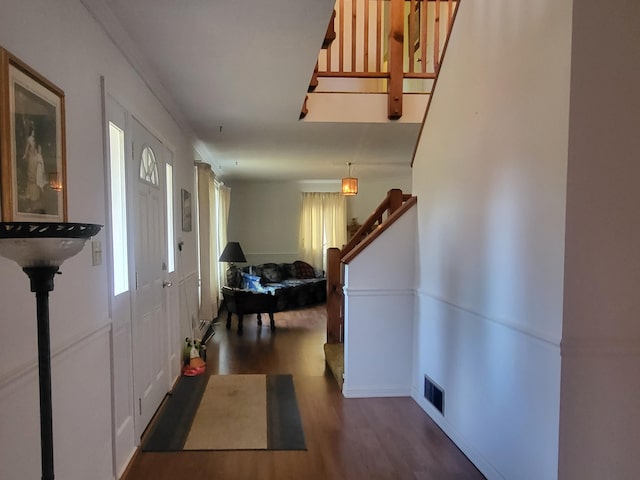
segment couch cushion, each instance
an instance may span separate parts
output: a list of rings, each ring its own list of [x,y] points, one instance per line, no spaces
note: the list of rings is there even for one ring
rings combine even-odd
[[[279,265],[283,276],[282,280],[293,279],[291,278],[296,278],[296,271],[295,267],[293,263],[283,263]]]
[[[274,263],[266,263],[261,266],[261,274],[263,283],[278,283],[282,281],[283,277],[281,269],[279,265]]]
[[[301,279],[308,279],[316,277],[314,268],[309,264],[303,261],[294,261],[294,265],[296,272],[296,278]]]

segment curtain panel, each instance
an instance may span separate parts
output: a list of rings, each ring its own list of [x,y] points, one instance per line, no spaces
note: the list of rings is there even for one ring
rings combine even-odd
[[[217,317],[218,311],[220,287],[218,277],[218,261],[219,255],[217,241],[218,237],[217,220],[217,206],[215,190],[215,177],[209,164],[197,162],[198,206],[198,219],[200,286],[201,290],[199,314],[199,320],[210,321]]]
[[[317,268],[326,269],[326,249],[333,247],[342,248],[347,240],[346,228],[347,224],[346,197],[339,193],[303,192],[299,239],[299,255],[301,259]]]
[[[217,209],[217,220],[218,230],[216,259],[219,258],[226,245],[228,240],[227,231],[229,213],[230,199],[230,188],[226,186],[221,182],[216,181]],[[225,264],[218,262],[217,265],[217,271],[218,285],[221,287],[226,284],[226,277]],[[219,302],[222,300],[219,297]],[[218,302],[218,308],[220,304]]]

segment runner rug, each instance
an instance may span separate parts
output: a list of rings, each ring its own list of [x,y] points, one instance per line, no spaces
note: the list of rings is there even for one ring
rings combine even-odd
[[[143,440],[142,451],[221,450],[306,450],[303,430],[291,375],[213,375],[209,377],[201,375],[194,377],[181,377],[172,393],[163,404],[157,418]]]

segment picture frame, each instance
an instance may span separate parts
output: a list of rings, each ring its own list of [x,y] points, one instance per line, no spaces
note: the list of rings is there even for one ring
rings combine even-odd
[[[192,231],[192,218],[191,195],[186,189],[181,189],[182,220],[182,231],[187,232]]]
[[[65,110],[65,97],[63,91],[5,49],[0,48],[0,192],[2,220],[8,221],[67,222]]]

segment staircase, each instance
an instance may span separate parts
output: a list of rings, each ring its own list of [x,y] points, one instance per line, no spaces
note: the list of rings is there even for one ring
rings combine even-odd
[[[392,189],[367,220],[363,223],[343,249],[333,248],[327,249],[327,343],[325,347],[325,357],[328,365],[341,387],[345,371],[344,350],[349,348],[345,338],[345,318],[356,318],[362,310],[357,307],[351,311],[345,301],[345,286],[355,292],[359,290],[365,295],[386,295],[390,298],[395,296],[395,286],[382,286],[378,292],[375,281],[366,285],[359,285],[358,281],[346,283],[358,277],[358,266],[349,280],[347,272],[350,264],[359,263],[355,261],[366,256],[366,252],[375,246],[386,250],[380,255],[376,254],[374,259],[367,260],[383,266],[385,259],[395,265],[398,255],[408,255],[407,261],[413,262],[414,251],[410,248],[401,253],[396,249],[389,251],[388,247],[379,247],[385,243],[377,241],[384,235],[399,235],[409,246],[415,241],[414,234],[390,232],[395,224],[404,218],[407,213],[417,204],[417,197],[402,193],[400,189]],[[406,294],[407,288],[402,286],[402,295]],[[409,224],[409,229],[415,228],[415,224]]]

